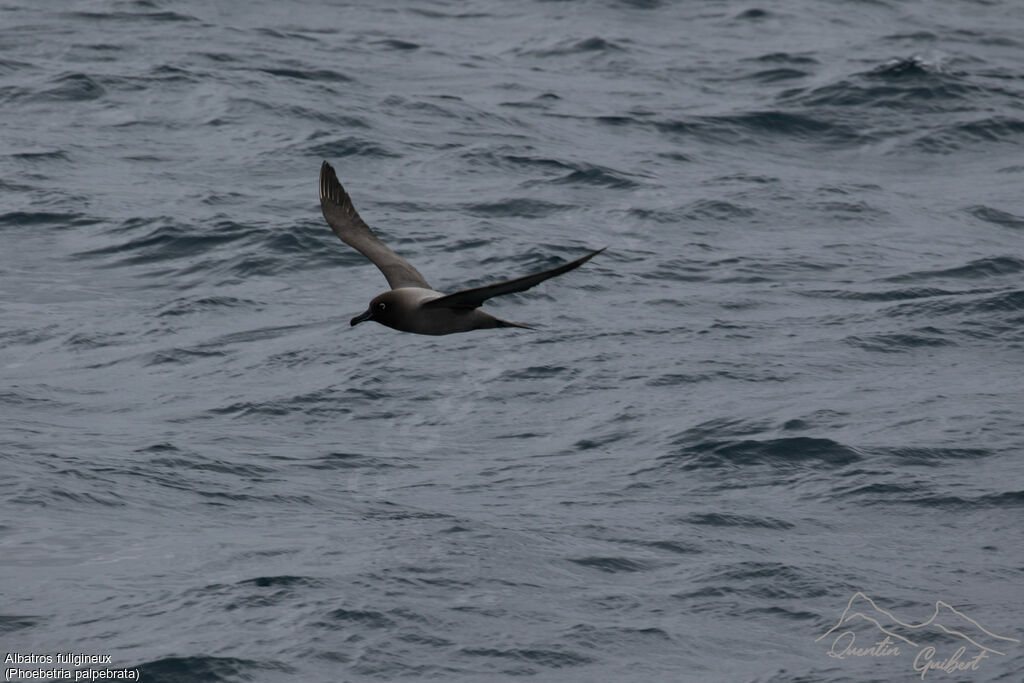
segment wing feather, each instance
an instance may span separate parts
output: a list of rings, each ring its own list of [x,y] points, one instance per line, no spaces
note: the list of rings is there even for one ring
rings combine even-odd
[[[606,249],[602,248],[576,260],[569,262],[548,270],[501,282],[464,290],[432,300],[422,304],[422,308],[436,308],[441,307],[474,309],[482,305],[484,301],[494,297],[526,290],[548,279],[573,270]]]
[[[321,168],[319,186],[319,193],[323,214],[327,222],[337,236],[344,242],[364,255],[382,271],[392,289],[403,287],[419,287],[431,289],[424,277],[407,261],[381,242],[357,213],[349,196],[341,185],[333,168],[328,162],[324,161]]]

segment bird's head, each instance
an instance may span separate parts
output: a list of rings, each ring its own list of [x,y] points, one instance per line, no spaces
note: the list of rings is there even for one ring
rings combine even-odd
[[[392,321],[397,313],[399,306],[399,302],[395,296],[393,290],[379,295],[371,301],[367,310],[361,314],[351,319],[350,323],[352,327],[364,321],[372,320],[390,327],[393,327]]]

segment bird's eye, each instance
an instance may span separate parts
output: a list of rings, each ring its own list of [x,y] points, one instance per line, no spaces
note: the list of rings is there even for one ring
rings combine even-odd
[[[380,302],[379,304],[378,302],[377,308],[382,311],[386,309],[386,305],[384,302]]]

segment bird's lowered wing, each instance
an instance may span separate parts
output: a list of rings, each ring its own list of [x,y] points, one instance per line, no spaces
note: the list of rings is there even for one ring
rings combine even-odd
[[[364,255],[382,271],[392,289],[403,287],[420,287],[430,289],[430,286],[416,268],[380,241],[357,213],[348,195],[340,183],[334,169],[328,162],[324,161],[320,171],[319,194],[323,213],[326,220],[336,235],[344,242]]]
[[[526,290],[548,279],[575,269],[606,249],[602,248],[578,259],[545,271],[497,283],[464,290],[422,303],[422,308],[461,308],[474,309],[480,306],[486,300],[494,297]]]

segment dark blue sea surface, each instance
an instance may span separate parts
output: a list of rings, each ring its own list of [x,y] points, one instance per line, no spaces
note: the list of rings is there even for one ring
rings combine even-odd
[[[649,0],[538,2],[233,2],[93,0],[72,3],[0,1],[0,656],[110,655],[109,663],[45,668],[134,670],[144,682],[440,680],[852,682],[912,680],[1021,681],[1024,668],[1024,54],[1024,3],[1004,1],[664,2]],[[580,269],[485,306],[499,317],[538,326],[430,338],[348,321],[388,286],[377,268],[334,236],[320,214],[316,178],[322,160],[331,161],[364,219],[441,292],[526,274],[608,247]]]

